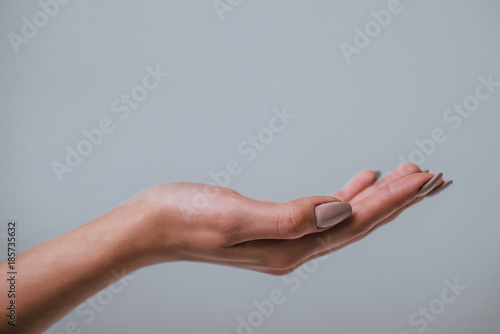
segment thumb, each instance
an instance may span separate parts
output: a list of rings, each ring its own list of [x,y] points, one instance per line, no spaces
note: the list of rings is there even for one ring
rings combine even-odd
[[[334,197],[328,196],[313,196],[296,199],[285,203],[278,203],[266,201],[250,200],[246,199],[245,205],[238,205],[238,211],[241,216],[241,225],[245,227],[239,230],[241,240],[272,239],[296,239],[308,234],[322,232],[325,228],[330,227],[348,218],[352,214],[352,209],[349,203],[343,202]]]
[[[338,198],[330,196],[312,196],[296,199],[291,201],[288,203],[292,205],[304,214],[300,215],[304,217],[310,216],[310,218],[305,220],[315,222],[315,226],[311,226],[312,232],[318,232],[318,229],[322,229],[331,227],[343,221],[352,215],[352,208],[350,204],[346,202],[343,202]]]

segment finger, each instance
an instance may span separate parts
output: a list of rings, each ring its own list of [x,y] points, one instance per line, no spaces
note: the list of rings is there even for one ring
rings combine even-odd
[[[335,197],[323,196],[316,196],[297,199],[286,203],[278,203],[263,201],[259,201],[243,197],[244,203],[236,204],[240,209],[241,219],[236,219],[240,222],[236,226],[230,225],[231,233],[236,235],[233,245],[251,240],[260,239],[296,239],[308,234],[324,231],[317,226],[315,207],[321,204],[332,202],[340,202],[341,200]],[[343,194],[347,199],[366,186],[370,180],[373,184],[376,174],[372,171],[360,173],[359,177],[355,177],[346,188],[350,188]],[[363,194],[368,191],[378,183],[385,184],[392,180],[396,180],[397,176],[407,175],[420,170],[417,165],[408,163],[400,166],[392,173],[387,176],[381,181],[372,186],[368,186],[361,194]],[[337,222],[333,219],[326,225],[319,226],[332,226]],[[337,215],[333,215],[333,218],[337,218]],[[332,213],[339,213],[333,210]]]
[[[298,243],[293,240],[255,240],[233,247],[231,256],[239,260],[233,262],[236,266],[269,274],[276,275],[285,275],[293,271],[308,262],[338,250],[348,245],[365,237],[368,233],[365,235],[361,235],[354,239],[332,248],[325,249],[321,243],[317,241],[316,248],[312,250],[303,243]],[[413,201],[373,228],[373,230],[385,224],[399,216],[404,210],[417,203],[423,200],[423,198],[418,198]],[[231,265],[231,260],[225,264]]]
[[[288,255],[302,258],[326,251],[330,251],[335,248],[354,241],[358,238],[367,234],[377,225],[390,217],[397,212],[404,211],[405,207],[415,200],[419,188],[432,178],[432,174],[427,174],[419,173],[409,175],[378,191],[376,195],[362,201],[356,203],[352,203],[353,209],[353,215],[343,222],[319,234],[313,234],[307,235],[297,240],[291,240],[286,243]]]
[[[330,207],[339,208],[334,213],[343,220],[352,212],[351,208],[349,204],[345,203],[334,197],[328,196],[314,196],[296,199],[286,203],[278,203],[254,200],[246,198],[242,199],[239,213],[238,226],[231,227],[232,230],[238,230],[238,236],[237,243],[245,242],[250,240],[269,239],[296,239],[308,234],[320,232],[325,229],[319,228],[317,224],[322,222],[316,220],[316,207],[322,204],[328,205],[332,203]],[[348,214],[346,215],[346,207],[348,207]]]
[[[381,173],[371,170],[366,170],[359,173],[350,181],[348,183],[342,190],[338,192],[333,194],[332,196],[338,198],[344,202],[348,202],[355,196],[376,182]]]
[[[409,203],[399,210],[394,213],[389,217],[383,220],[366,232],[365,234],[357,236],[357,237],[335,247],[329,248],[323,248],[318,242],[318,247],[317,251],[300,261],[294,266],[291,267],[284,270],[286,272],[290,272],[296,269],[306,263],[315,259],[326,255],[341,249],[347,246],[352,243],[356,242],[364,238],[371,233],[380,227],[387,224],[392,221],[399,217],[402,213],[412,206],[424,200],[424,197],[422,197],[414,200]],[[274,274],[279,274],[279,272],[283,272],[283,270],[279,270],[274,272]]]
[[[369,197],[374,195],[378,191],[397,181],[410,175],[415,173],[419,173],[422,171],[418,165],[410,163],[404,163],[399,165],[396,169],[384,177],[380,180],[369,187],[364,191],[354,198],[354,200],[361,200]]]
[[[417,197],[420,189],[433,179],[434,175],[425,173],[415,173],[402,178],[377,191],[374,195],[360,200],[356,200],[351,203],[355,209],[355,215],[352,216],[348,224],[343,224],[344,230],[346,237],[350,236],[354,237],[367,231],[384,219],[390,216],[394,213],[403,208]]]
[[[300,239],[296,242],[289,240],[280,240],[276,242],[265,240],[251,246],[257,246],[260,251],[265,249],[265,254],[269,254],[269,256],[258,256],[259,263],[246,262],[246,268],[274,275],[285,275],[292,272],[304,264],[315,259],[339,250],[347,246],[364,238],[378,228],[394,220],[408,208],[424,200],[424,197],[415,199],[385,219],[380,222],[365,233],[354,238],[332,247],[327,247],[320,241],[316,241],[316,247],[312,249],[310,246],[298,245]],[[239,256],[247,257],[249,252],[247,251],[244,253],[240,253]]]
[[[305,263],[314,259],[325,255],[340,249],[365,237],[378,228],[392,221],[410,207],[422,201],[426,197],[415,197],[423,182],[418,182],[410,186],[411,193],[408,200],[403,206],[389,214],[386,218],[382,219],[366,228],[363,232],[358,233],[354,236],[349,238],[342,238],[336,241],[331,237],[335,227],[330,230],[320,234],[308,235],[296,240],[259,240],[249,243],[247,248],[244,253],[239,254],[239,256],[248,256],[259,259],[259,263],[250,265],[250,269],[264,272],[275,275],[283,275],[291,272]],[[440,181],[435,188],[440,187],[445,181]],[[325,239],[325,233],[329,233]],[[348,220],[346,222],[342,224],[348,224]],[[418,184],[419,188],[415,188]]]

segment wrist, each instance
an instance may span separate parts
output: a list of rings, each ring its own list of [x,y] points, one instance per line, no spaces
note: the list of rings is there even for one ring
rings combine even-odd
[[[154,194],[147,191],[135,197],[111,211],[114,228],[117,232],[117,242],[116,246],[119,251],[120,259],[126,262],[131,271],[147,266],[163,262],[176,261],[177,259],[173,254],[173,247],[169,244],[165,234],[168,217],[165,207],[156,203]]]
[[[99,232],[99,238],[108,244],[110,258],[109,260],[113,265],[121,268],[128,274],[145,266],[149,265],[149,256],[150,252],[148,242],[144,234],[147,229],[149,219],[148,214],[140,202],[133,198],[112,210],[89,223],[91,225],[96,224],[96,228]]]

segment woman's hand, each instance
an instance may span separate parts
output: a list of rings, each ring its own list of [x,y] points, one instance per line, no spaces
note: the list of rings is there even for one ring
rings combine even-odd
[[[19,280],[19,291],[30,291],[16,296],[16,303],[22,311],[15,327],[2,322],[0,328],[1,333],[40,333],[91,296],[128,274],[142,267],[156,263],[181,260],[206,262],[249,269],[276,275],[287,274],[305,262],[334,251],[362,238],[378,227],[394,219],[408,207],[422,201],[424,197],[443,189],[450,183],[441,180],[441,176],[422,172],[417,165],[404,164],[380,181],[376,182],[378,175],[372,171],[361,172],[342,190],[331,197],[327,196],[308,197],[280,203],[249,199],[230,189],[207,185],[187,183],[170,183],[151,188],[111,211],[65,234],[18,254],[15,268],[22,273]],[[6,293],[0,297],[0,307],[5,309],[11,305]],[[0,286],[1,291],[7,291],[10,283],[2,279]],[[8,273],[8,263],[6,259],[0,263],[0,269]],[[340,210],[332,219],[330,210],[333,206]],[[318,225],[331,227],[318,229]]]
[[[449,183],[441,180],[441,174],[436,175],[423,172],[415,165],[405,163],[377,183],[378,174],[372,171],[361,172],[342,190],[330,196],[305,197],[284,203],[253,200],[227,188],[191,183],[170,183],[149,189],[111,211],[65,234],[18,254],[15,267],[21,274],[18,280],[20,291],[30,291],[16,296],[16,303],[22,311],[14,327],[4,322],[0,325],[1,333],[40,333],[91,296],[128,274],[142,267],[156,263],[181,260],[207,262],[255,270],[276,275],[287,274],[305,262],[334,251],[362,238],[378,227],[394,219],[407,208],[423,200],[424,196],[444,189]],[[0,297],[0,307],[5,309],[11,305],[6,293]],[[3,279],[0,283],[1,291],[7,291],[9,282]],[[7,273],[9,263],[5,260],[0,263],[0,269]],[[329,211],[332,207],[340,209],[333,218]]]
[[[142,211],[150,212],[143,230],[141,253],[146,264],[181,260],[206,262],[249,269],[276,275],[287,274],[306,262],[341,248],[362,238],[380,226],[393,220],[406,209],[422,200],[430,191],[447,186],[440,176],[424,172],[415,164],[404,164],[376,183],[379,174],[369,170],[361,172],[340,191],[331,196],[319,196],[296,199],[286,203],[279,203],[249,199],[230,189],[210,185],[189,183],[168,183],[148,190],[131,200],[139,203]],[[325,229],[318,229],[315,214],[315,207],[320,204],[340,201],[349,202],[352,207],[352,216],[335,226]]]

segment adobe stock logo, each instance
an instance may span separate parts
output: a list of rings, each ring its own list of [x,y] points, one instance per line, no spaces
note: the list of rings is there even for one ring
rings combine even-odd
[[[81,318],[71,317],[67,322],[58,324],[53,327],[44,334],[80,334],[84,333],[84,329],[82,325],[91,323],[98,318],[100,313],[104,311],[108,305],[112,303],[118,295],[122,293],[131,283],[136,277],[130,274],[126,276],[126,271],[122,267],[121,272],[115,269],[111,269],[112,278],[108,281],[109,286],[88,299],[71,312],[77,315]]]
[[[326,262],[329,258],[329,254],[306,263],[281,279],[283,283],[287,285],[288,289],[275,289],[271,291],[269,299],[265,299],[260,301],[254,299],[252,308],[249,313],[243,316],[239,315],[236,320],[237,324],[235,334],[252,334],[256,333],[258,328],[262,327],[266,322],[270,318],[274,315],[275,311],[285,303],[288,295],[297,291],[310,279],[320,266],[320,262]],[[318,251],[323,250],[327,242],[322,239],[318,239],[319,245]],[[231,334],[226,331],[225,334]]]
[[[444,122],[449,124],[449,128],[436,127],[431,131],[429,136],[422,139],[417,138],[413,141],[417,148],[413,150],[406,156],[400,155],[399,158],[400,163],[411,162],[422,166],[426,160],[436,152],[439,146],[448,140],[448,134],[451,130],[456,131],[461,128],[466,119],[468,119],[477,113],[484,102],[489,99],[496,93],[500,86],[500,81],[496,81],[491,73],[485,76],[482,75],[478,77],[478,83],[472,93],[464,98],[461,103],[454,103],[453,106],[443,112],[442,117]]]
[[[239,155],[237,159],[232,159],[226,162],[221,170],[215,171],[210,171],[208,175],[214,182],[207,182],[202,190],[197,190],[193,196],[192,201],[192,205],[188,205],[181,209],[185,220],[189,223],[191,215],[200,210],[204,210],[219,193],[221,189],[210,186],[228,187],[233,179],[242,173],[246,164],[253,162],[258,156],[262,152],[274,142],[275,138],[287,128],[297,116],[297,115],[288,112],[285,105],[282,110],[275,108],[272,109],[272,116],[269,120],[266,126],[262,128],[253,135],[250,135],[236,147],[236,151]]]
[[[71,0],[41,0],[37,2],[41,9],[33,14],[30,19],[25,16],[21,17],[22,24],[20,32],[21,34],[10,32],[6,35],[9,41],[15,54],[20,53],[20,45],[26,44],[38,35],[40,29],[44,27],[49,23],[50,19],[55,17],[59,13],[61,5],[67,5]]]
[[[90,129],[83,129],[80,136],[81,140],[74,145],[65,145],[65,160],[53,161],[51,165],[53,171],[59,182],[62,183],[66,174],[72,173],[75,169],[81,165],[85,158],[92,154],[92,152],[102,144],[108,135],[114,132],[119,123],[127,119],[133,111],[138,111],[141,103],[166,80],[164,79],[169,76],[169,72],[165,72],[160,68],[160,64],[155,67],[147,66],[141,82],[133,87],[129,92],[120,94],[120,97],[113,100],[110,105],[110,111],[115,114],[119,121],[115,121],[107,117],[101,119],[96,126]]]
[[[214,0],[213,3],[214,10],[215,10],[220,20],[223,21],[227,12],[232,12],[243,3],[244,0]]]
[[[408,318],[409,324],[412,328],[412,330],[399,332],[399,334],[424,333],[429,328],[431,324],[437,321],[438,317],[444,313],[468,288],[468,286],[458,283],[458,278],[454,278],[453,281],[447,279],[443,281],[444,287],[441,291],[439,297],[430,301],[428,305],[419,307],[417,311],[413,312]]]
[[[354,54],[359,55],[361,51],[370,45],[373,39],[379,36],[384,28],[387,28],[391,23],[394,16],[400,14],[404,8],[400,0],[390,0],[387,4],[387,8],[379,11],[372,10],[370,13],[373,19],[369,21],[364,25],[364,30],[357,26],[353,29],[355,33],[352,45],[343,41],[339,46],[348,64],[352,63],[352,58]]]

